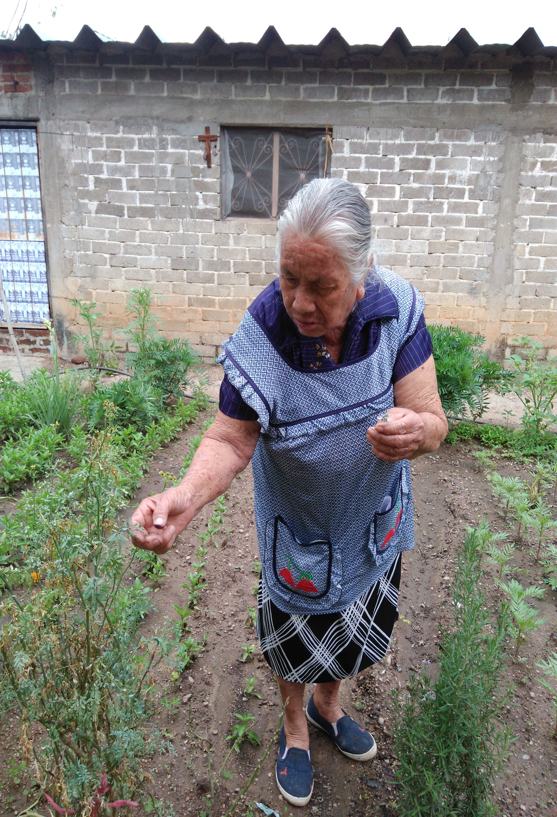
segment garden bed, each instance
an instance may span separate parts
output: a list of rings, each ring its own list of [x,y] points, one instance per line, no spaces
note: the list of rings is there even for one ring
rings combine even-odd
[[[154,776],[157,795],[173,803],[176,815],[202,815],[213,780],[214,805],[210,813],[222,817],[248,780],[276,731],[280,710],[278,691],[271,672],[257,650],[242,663],[245,647],[257,644],[249,610],[255,606],[257,544],[253,516],[253,484],[249,468],[232,486],[227,496],[223,527],[214,535],[219,547],[209,542],[205,570],[207,587],[200,591],[197,608],[188,621],[195,640],[206,639],[203,650],[175,684],[166,669],[156,672],[158,700],[154,721],[175,749],[146,761],[143,767]],[[451,625],[451,592],[457,549],[461,546],[466,526],[476,525],[485,513],[494,531],[504,529],[499,506],[473,455],[474,443],[461,443],[457,446],[443,445],[437,454],[423,457],[412,464],[416,505],[416,550],[404,556],[400,615],[392,650],[380,664],[343,686],[342,701],[346,709],[373,730],[380,748],[376,760],[360,766],[345,759],[320,735],[312,731],[312,757],[316,773],[315,795],[308,806],[294,813],[360,817],[392,815],[395,758],[392,737],[392,690],[403,687],[410,671],[420,671],[426,662],[434,671],[438,654],[439,626]],[[520,661],[508,663],[507,678],[515,683],[505,716],[515,739],[499,781],[497,803],[502,816],[556,815],[557,742],[552,738],[554,722],[549,693],[535,680],[543,674],[534,664],[557,649],[555,594],[547,588],[544,600],[532,601],[546,623],[530,634],[520,650]],[[141,626],[145,636],[152,635],[166,617],[177,618],[173,605],[185,604],[184,582],[196,559],[195,553],[213,515],[212,505],[197,518],[164,561],[166,576],[154,587],[157,612],[150,612]],[[23,812],[36,798],[29,773],[20,766],[15,718],[7,716],[1,724],[0,816]],[[130,510],[141,497],[161,490],[169,472],[177,474],[189,449],[188,440],[199,431],[203,416],[165,449],[158,452]],[[274,780],[275,749],[273,745],[244,801],[235,813],[244,817],[257,800],[285,814]],[[216,775],[232,743],[226,739],[235,720],[234,713],[254,715],[253,727],[261,739],[261,748],[244,743],[226,764],[232,778]],[[541,573],[528,545],[521,546],[512,562],[524,572],[516,574],[524,586],[541,583]],[[494,609],[504,597],[493,581],[498,570],[486,564],[485,590]],[[500,458],[496,470],[505,475],[527,477],[529,467]],[[261,698],[244,694],[250,682]]]

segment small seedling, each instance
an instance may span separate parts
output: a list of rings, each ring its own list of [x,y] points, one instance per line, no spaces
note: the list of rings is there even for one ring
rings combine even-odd
[[[516,540],[520,542],[523,531],[527,529],[529,520],[529,515],[528,515],[530,507],[527,495],[523,495],[515,498],[511,503],[512,516],[515,518],[518,523],[518,527],[516,535]]]
[[[478,549],[480,556],[480,561],[484,553],[497,542],[505,541],[508,534],[500,532],[492,532],[486,517],[484,516],[483,520],[476,528],[466,527],[466,532],[474,541]]]
[[[161,701],[164,707],[171,713],[175,713],[179,706],[180,702],[179,698],[175,697],[173,698],[162,698]]]
[[[501,580],[503,576],[511,572],[516,568],[511,568],[507,563],[513,558],[516,548],[512,543],[505,543],[501,549],[496,548],[494,545],[489,545],[485,550],[489,562],[499,567],[499,580]]]
[[[510,423],[511,417],[514,417],[514,413],[513,411],[509,409],[505,409],[502,413],[505,418],[506,428],[509,429],[509,425]]]
[[[251,626],[256,627],[257,615],[256,608],[249,606],[247,606],[247,610],[248,614],[246,621],[246,626]]]
[[[205,636],[202,642],[197,642],[191,635],[186,639],[179,642],[172,659],[172,670],[171,677],[173,681],[177,681],[185,670],[192,664],[199,652],[203,649],[205,642]]]
[[[542,559],[540,563],[543,569],[543,577],[544,581],[553,591],[557,591],[557,546],[553,544],[548,544],[546,549],[550,558]]]
[[[178,614],[180,627],[182,630],[186,630],[188,626],[188,619],[193,611],[189,604],[182,608],[178,605],[172,605]]]
[[[483,471],[481,470],[490,471],[494,466],[494,461],[495,457],[493,453],[484,449],[480,449],[472,453],[475,458],[478,466],[478,471]]]
[[[553,530],[557,528],[557,520],[553,519],[549,508],[545,502],[540,498],[537,502],[535,508],[530,511],[528,515],[528,527],[534,530],[538,538],[535,561],[538,562],[543,541],[547,538],[547,531]]]
[[[509,597],[509,608],[515,622],[516,626],[511,626],[511,633],[515,640],[515,646],[514,659],[516,660],[520,646],[525,639],[527,634],[545,623],[544,619],[536,618],[537,610],[529,606],[526,599],[531,598],[543,598],[545,591],[542,587],[536,586],[531,586],[525,589],[516,580],[511,579],[507,585],[499,581],[498,584]]]
[[[249,645],[243,642],[242,646],[243,650],[242,658],[241,660],[245,663],[248,661],[253,659],[254,653],[256,648],[255,645]]]
[[[192,608],[197,606],[199,595],[202,589],[207,586],[205,580],[204,582],[205,575],[201,570],[204,563],[193,563],[196,571],[188,574],[188,577],[181,587],[187,589],[188,593],[188,606]]]
[[[517,477],[505,477],[494,471],[488,478],[491,482],[492,490],[504,505],[503,521],[506,521],[510,506],[519,499],[522,500],[526,494],[526,488],[523,482]]]
[[[251,696],[256,698],[261,699],[261,695],[255,691],[256,680],[255,676],[249,679],[248,679],[246,683],[246,688],[243,690],[245,698]]]
[[[234,741],[232,747],[236,752],[240,752],[240,747],[244,741],[248,740],[252,745],[257,746],[261,743],[260,739],[256,732],[250,729],[251,724],[256,721],[255,717],[247,713],[243,714],[234,713],[234,717],[238,719],[239,723],[234,724],[231,728],[230,733],[226,739]]]
[[[142,574],[147,578],[158,584],[167,576],[165,569],[165,564],[159,556],[151,551],[145,551],[143,550],[136,554],[136,556],[139,560],[146,563],[142,570]]]

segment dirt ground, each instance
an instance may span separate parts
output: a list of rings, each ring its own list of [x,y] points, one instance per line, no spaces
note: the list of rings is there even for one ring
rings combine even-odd
[[[275,734],[280,710],[278,691],[273,675],[256,647],[253,659],[242,662],[243,644],[256,645],[255,633],[247,608],[256,608],[254,563],[258,555],[253,509],[253,484],[249,468],[229,488],[224,526],[216,538],[219,547],[210,546],[206,564],[207,586],[201,593],[198,611],[190,619],[194,637],[206,640],[204,649],[176,687],[164,673],[158,675],[161,703],[154,720],[172,742],[176,753],[153,758],[147,766],[155,778],[155,792],[173,803],[177,817],[200,817],[213,774],[215,796],[212,817],[223,817],[253,771]],[[378,744],[378,756],[366,765],[351,762],[334,749],[323,734],[310,727],[315,778],[314,795],[309,805],[301,809],[289,808],[279,795],[274,778],[275,742],[236,814],[244,817],[254,800],[274,809],[280,814],[315,815],[322,817],[394,817],[392,806],[395,757],[392,750],[391,691],[404,686],[409,670],[419,670],[426,661],[434,668],[438,653],[438,628],[451,620],[450,605],[456,548],[462,543],[465,526],[477,524],[485,513],[495,531],[505,528],[488,482],[472,457],[473,443],[453,447],[444,443],[438,453],[422,457],[412,464],[416,512],[416,550],[404,555],[399,618],[390,652],[382,662],[341,687],[343,708],[373,731]],[[506,716],[515,736],[511,755],[499,780],[498,801],[501,816],[557,815],[557,741],[552,738],[555,714],[551,709],[549,693],[534,679],[541,674],[534,663],[557,649],[556,594],[547,589],[544,600],[533,602],[546,624],[528,636],[518,663],[511,663],[507,674],[515,685]],[[203,533],[213,511],[210,506],[196,519],[165,558],[167,575],[155,595],[156,609],[143,624],[146,636],[167,617],[176,618],[172,604],[185,604],[184,582],[199,544],[196,533]],[[37,799],[24,772],[17,772],[17,723],[9,716],[0,725],[0,817],[21,813]],[[215,407],[157,456],[129,512],[142,497],[162,490],[162,472],[179,473],[189,442]],[[237,714],[250,712],[258,719],[254,726],[261,739],[261,748],[244,744],[238,754],[233,752],[227,766],[233,777],[216,779],[218,771],[231,744],[226,738]],[[526,544],[513,561],[523,570],[518,579],[525,585],[541,583],[541,574]],[[501,458],[496,469],[504,475],[527,475],[527,468]],[[502,596],[490,577],[496,570],[488,566],[485,584],[493,607]],[[254,678],[258,697],[244,695],[248,680]]]

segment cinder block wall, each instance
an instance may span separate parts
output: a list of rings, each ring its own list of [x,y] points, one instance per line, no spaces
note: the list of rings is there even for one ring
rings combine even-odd
[[[240,66],[241,58],[127,51],[116,53],[81,52],[50,46],[47,53],[32,53],[35,84],[26,94],[0,94],[0,117],[37,117],[53,311],[60,336],[68,341],[78,325],[70,297],[97,301],[104,326],[121,342],[127,292],[143,284],[151,287],[157,298],[156,312],[169,334],[188,338],[207,360],[214,357],[220,341],[235,329],[247,305],[275,275],[276,222],[220,218],[220,153],[208,170],[198,138],[207,124],[215,134],[221,125],[296,126],[333,126],[332,174],[358,184],[372,209],[378,260],[414,283],[426,296],[428,320],[483,333],[493,354],[510,354],[511,340],[521,333],[541,339],[550,354],[557,354],[557,73],[553,60],[535,60],[526,67],[449,69],[390,69],[376,70],[313,67],[310,59],[265,58],[257,65]]]

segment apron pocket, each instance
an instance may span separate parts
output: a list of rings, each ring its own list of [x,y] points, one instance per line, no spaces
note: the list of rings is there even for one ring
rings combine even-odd
[[[393,554],[393,549],[399,539],[404,510],[403,472],[401,468],[389,492],[384,498],[380,508],[374,515],[371,531],[370,542],[370,548],[375,559],[376,565],[380,565]],[[383,511],[384,505],[389,506]]]
[[[319,599],[326,595],[329,591],[331,583],[332,557],[332,544],[325,540],[318,540],[304,544],[297,539],[281,517],[277,516],[272,522],[272,546],[273,568],[276,580],[283,589],[306,598]]]

